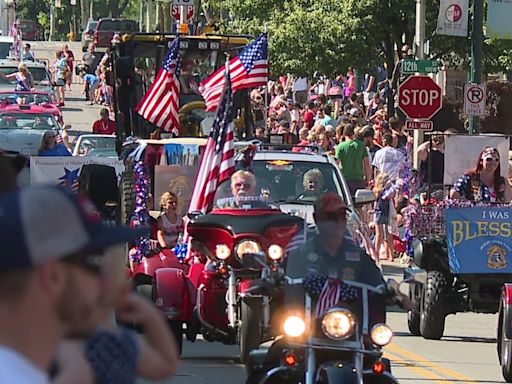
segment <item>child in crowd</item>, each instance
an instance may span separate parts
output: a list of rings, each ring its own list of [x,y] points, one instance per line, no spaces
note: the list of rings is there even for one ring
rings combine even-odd
[[[392,261],[393,259],[393,240],[389,228],[391,221],[391,204],[393,204],[394,193],[390,184],[389,176],[385,173],[381,173],[375,178],[374,191],[376,198],[374,207],[375,223],[375,247],[379,256],[382,245],[384,245],[385,251],[385,256],[380,259]]]
[[[97,90],[99,84],[99,80],[97,76],[92,74],[88,74],[84,72],[81,73],[81,74],[84,81],[84,93],[85,93],[87,89],[87,85],[88,83],[89,101],[89,105],[93,105],[95,103],[96,97],[96,88]]]

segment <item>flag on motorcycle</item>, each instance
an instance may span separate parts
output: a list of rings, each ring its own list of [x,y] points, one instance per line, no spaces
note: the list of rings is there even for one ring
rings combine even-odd
[[[253,88],[266,85],[268,81],[268,42],[266,34],[262,34],[253,42],[244,48],[242,52],[237,56],[230,60],[229,64],[231,73],[231,77],[232,91],[235,92],[242,89]],[[221,98],[221,94],[225,84],[223,67],[201,82],[199,89],[206,103],[206,111],[214,111],[219,103]]]
[[[205,214],[212,205],[217,187],[224,181],[230,178],[235,169],[234,150],[233,100],[233,95],[230,78],[229,69],[225,69],[224,89],[221,101],[217,109],[215,118],[207,141],[205,150],[200,165],[190,204],[189,212],[199,211]],[[230,67],[226,62],[226,68]]]
[[[323,274],[311,274],[305,278],[303,282],[304,288],[308,294],[314,297],[318,296],[317,305],[315,311],[315,317],[320,317],[329,309],[337,305],[339,301],[350,302],[357,298],[359,294],[357,288],[338,279],[330,278]]]
[[[306,227],[305,221],[306,220],[302,221],[299,227],[297,232],[287,245],[284,250],[284,254],[287,255],[291,252],[300,248],[306,241],[306,231],[307,225]]]
[[[180,67],[180,56],[179,52],[180,46],[180,40],[177,36],[172,43],[168,52],[163,60],[161,69],[158,72],[151,86],[136,107],[136,111],[145,119],[159,128],[177,135],[179,134],[180,125],[178,112],[179,108],[180,82],[179,83]]]

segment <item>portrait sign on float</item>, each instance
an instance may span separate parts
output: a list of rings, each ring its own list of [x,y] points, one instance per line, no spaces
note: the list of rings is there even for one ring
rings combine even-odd
[[[445,210],[445,215],[448,251],[450,269],[452,273],[460,274],[501,273],[512,273],[512,207],[471,207],[469,208],[449,208]]]

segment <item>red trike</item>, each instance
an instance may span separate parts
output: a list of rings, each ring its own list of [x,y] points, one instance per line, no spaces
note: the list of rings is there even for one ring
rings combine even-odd
[[[156,304],[166,316],[181,345],[183,331],[189,341],[193,341],[200,332],[206,341],[218,341],[228,344],[240,344],[241,361],[245,360],[251,350],[258,347],[260,343],[272,337],[272,323],[280,306],[280,294],[276,293],[269,296],[250,293],[251,281],[267,277],[268,269],[263,269],[254,256],[256,254],[265,256],[266,263],[271,266],[271,270],[278,271],[283,262],[287,247],[292,239],[303,234],[304,223],[302,218],[283,213],[276,207],[260,198],[248,196],[237,208],[215,208],[206,215],[191,215],[187,228],[191,239],[190,259],[192,262],[189,267],[185,265],[157,269],[154,274],[153,296]]]

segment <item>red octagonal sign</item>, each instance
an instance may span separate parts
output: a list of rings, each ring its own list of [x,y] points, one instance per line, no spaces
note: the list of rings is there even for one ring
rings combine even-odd
[[[421,119],[428,120],[440,110],[442,105],[442,101],[441,88],[435,83],[433,79],[428,76],[411,76],[399,85],[398,91],[399,95],[399,107],[409,119]]]

